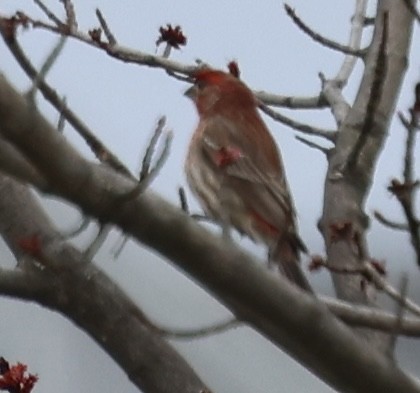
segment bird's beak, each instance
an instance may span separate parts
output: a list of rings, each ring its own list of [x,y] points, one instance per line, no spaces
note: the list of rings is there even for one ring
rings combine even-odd
[[[184,95],[194,101],[195,101],[196,98],[198,93],[198,87],[195,85],[193,85],[187,89],[184,93]]]

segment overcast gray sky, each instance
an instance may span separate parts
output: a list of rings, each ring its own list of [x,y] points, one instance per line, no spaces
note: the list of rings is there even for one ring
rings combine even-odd
[[[74,0],[80,28],[86,31],[97,26],[95,7],[101,8],[120,44],[154,54],[159,27],[167,23],[180,24],[188,38],[187,47],[173,53],[173,58],[188,64],[199,58],[216,67],[222,68],[233,58],[239,62],[242,79],[254,89],[293,95],[318,94],[320,82],[317,75],[321,70],[328,78],[337,72],[342,56],[318,45],[305,36],[286,16],[281,1],[226,0],[202,1]],[[182,169],[187,143],[197,119],[193,105],[181,95],[186,86],[159,70],[125,64],[81,43],[69,40],[63,53],[47,79],[104,142],[133,170],[138,169],[140,158],[158,117],[164,114],[175,135],[170,158],[152,188],[176,203],[178,185],[186,185]],[[27,363],[31,371],[40,376],[35,392],[133,392],[137,391],[124,374],[103,351],[67,319],[32,304],[0,299],[0,354],[9,360]],[[215,392],[307,391],[325,393],[333,391],[268,342],[246,327],[219,336],[174,344]],[[160,258],[130,242],[117,261],[111,259],[111,248],[120,237],[115,231],[96,258],[97,263],[121,284],[138,304],[153,318],[166,326],[181,327],[203,326],[229,315],[203,291]],[[297,134],[278,123],[266,119],[281,148],[299,217],[301,234],[312,253],[323,253],[323,243],[315,225],[321,213],[323,182],[326,164],[321,154],[304,146],[293,138]],[[347,39],[354,1],[316,0],[289,0],[290,4],[305,21],[321,33],[344,43]],[[404,133],[395,120],[377,170],[377,178],[368,202],[367,213],[377,208],[392,217],[401,217],[399,206],[385,189],[390,179],[401,174]],[[397,282],[402,271],[413,271],[411,282],[418,282],[418,276],[406,235],[391,232],[373,222],[370,234],[371,254],[379,259],[386,259],[392,281]],[[35,64],[39,65],[58,38],[49,33],[29,30],[18,34]],[[410,66],[397,109],[405,110],[412,104],[413,86],[420,78],[419,34],[416,28]],[[0,46],[0,69],[18,88],[27,89],[29,83],[1,41]],[[76,211],[50,199],[47,203],[59,227],[68,228],[77,223],[80,218]],[[420,375],[419,345],[407,340],[400,345],[402,365],[414,373]],[[16,10],[41,16],[39,10],[29,0],[1,0],[0,13],[9,15]],[[329,111],[289,113],[302,121],[324,127],[334,127]],[[328,293],[330,289],[327,273],[320,273],[310,279],[320,292]],[[67,127],[65,131],[67,138],[90,157],[90,153],[73,130]],[[353,79],[345,93],[351,101],[357,89],[361,68],[359,63]],[[40,99],[40,108],[53,123],[59,115]],[[13,260],[3,246],[1,264],[12,266]],[[45,0],[60,15],[64,15],[59,0]],[[77,241],[86,245],[93,233],[93,227]],[[262,249],[252,249],[262,255]]]

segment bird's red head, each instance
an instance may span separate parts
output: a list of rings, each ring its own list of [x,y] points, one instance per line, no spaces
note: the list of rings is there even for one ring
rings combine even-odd
[[[185,95],[192,99],[196,105],[199,115],[204,116],[219,112],[226,108],[238,107],[243,109],[256,108],[256,102],[250,89],[236,77],[228,73],[219,70],[207,69],[200,69],[193,76],[195,81],[194,85],[185,92]]]

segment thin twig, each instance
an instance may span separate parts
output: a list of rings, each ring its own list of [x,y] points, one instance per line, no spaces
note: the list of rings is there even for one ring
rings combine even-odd
[[[355,8],[353,17],[351,19],[351,26],[349,39],[348,46],[355,50],[360,50],[363,34],[364,29],[366,26],[366,15],[368,0],[355,0]],[[346,55],[342,64],[337,74],[333,79],[338,82],[343,89],[346,86],[351,75],[357,62],[357,58],[351,55]],[[374,22],[374,19],[371,20]]]
[[[96,15],[103,30],[108,40],[109,45],[111,45],[112,46],[117,44],[117,41],[114,35],[111,31],[109,27],[109,26],[100,10],[97,7],[96,11]]]
[[[307,25],[297,16],[295,12],[288,4],[283,4],[287,14],[300,29],[315,41],[322,45],[334,50],[350,55],[358,57],[363,57],[365,52],[361,50],[354,49],[348,46],[340,44],[334,41],[322,36],[316,32]]]
[[[164,122],[164,117],[163,122],[161,126],[159,124],[156,129],[151,141],[148,146],[145,156],[143,160],[143,164],[137,185],[131,190],[123,194],[119,198],[119,202],[125,202],[136,198],[147,189],[160,172],[169,155],[173,137],[173,131],[166,131],[162,149],[157,155],[158,157],[154,166],[150,170],[150,164],[156,143],[161,135]]]
[[[194,214],[190,214],[190,217],[198,221],[206,222],[218,225],[219,227],[220,225],[220,224],[216,222],[215,221],[215,220],[210,217],[207,216],[207,215],[196,213],[192,213]]]
[[[41,0],[33,0],[36,5],[42,10],[49,19],[55,23],[58,27],[63,25],[63,24],[59,18],[46,6],[45,6]]]
[[[394,314],[375,308],[348,303],[338,299],[322,296],[320,296],[320,300],[324,303],[333,314],[347,324],[351,326],[366,327],[387,332],[395,332],[395,327],[397,320]],[[398,334],[402,334],[407,336],[416,337],[420,336],[420,318],[408,318],[406,317],[401,320],[401,325],[398,330]]]
[[[311,141],[299,136],[295,136],[296,139],[306,145],[323,153],[327,156],[328,156],[330,150]]]
[[[394,192],[403,209],[407,221],[412,245],[416,254],[417,259],[417,263],[420,267],[420,244],[419,219],[416,217],[414,203],[414,194],[417,187],[414,179],[413,172],[414,153],[416,132],[416,125],[412,122],[409,123],[404,117],[402,113],[399,113],[400,120],[406,129],[407,135],[405,148],[405,152],[403,173],[404,183],[403,181],[404,192]]]
[[[139,177],[139,181],[142,181],[149,175],[151,163],[158,141],[162,134],[164,126],[165,126],[166,120],[165,116],[162,116],[158,121],[158,122],[152,137],[146,149],[142,162],[141,169]]]
[[[403,114],[399,111],[398,115],[407,132],[406,144],[405,145],[405,152],[403,173],[404,183],[406,184],[410,184],[414,182],[413,173],[413,169],[414,155],[416,130],[414,126],[406,120]]]
[[[59,118],[57,124],[57,131],[63,134],[65,125],[66,119],[66,118],[63,113],[63,108],[66,107],[67,103],[66,97],[63,97],[62,100],[64,107],[61,108],[59,112]]]
[[[408,231],[409,229],[408,225],[403,223],[398,223],[391,220],[387,218],[381,213],[380,212],[375,210],[373,213],[375,218],[382,224],[387,227],[398,230],[404,231]]]
[[[209,326],[200,328],[186,329],[175,329],[163,328],[163,327],[154,325],[154,330],[159,334],[169,339],[180,339],[184,340],[199,339],[223,333],[231,329],[236,328],[242,325],[240,321],[235,318],[231,318],[226,321]]]
[[[178,187],[178,191],[181,207],[183,211],[190,215],[190,217],[197,221],[206,222],[217,225],[219,225],[215,220],[208,216],[204,214],[196,213],[190,213],[188,202],[185,191],[183,187]]]
[[[90,34],[82,32],[78,30],[73,30],[69,31],[65,25],[59,26],[52,25],[39,20],[36,20],[25,15],[26,21],[31,24],[33,28],[45,30],[61,35],[65,34],[73,38],[105,52],[112,57],[125,62],[157,68],[161,68],[167,71],[171,71],[175,73],[183,74],[189,76],[193,75],[199,66],[195,65],[185,65],[170,59],[167,59],[163,57],[146,53],[122,46],[117,44],[112,46],[105,42],[101,42],[92,38]]]
[[[59,0],[63,3],[66,14],[67,24],[67,26],[70,31],[74,31],[77,30],[78,26],[77,22],[76,17],[74,6],[71,0]]]
[[[365,262],[364,267],[366,271],[370,276],[373,282],[378,289],[382,290],[390,297],[399,304],[403,306],[409,311],[415,315],[420,316],[420,306],[418,305],[412,300],[406,297],[405,298],[401,296],[401,293],[385,280],[369,262]]]
[[[322,129],[307,125],[308,124],[301,123],[291,119],[273,110],[260,102],[259,107],[262,111],[275,120],[305,134],[324,138],[332,142],[335,140],[336,132],[331,130]]]
[[[178,189],[178,193],[181,207],[182,210],[188,214],[189,214],[189,210],[188,201],[186,195],[185,190],[181,185]]]
[[[114,260],[118,259],[127,243],[130,238],[130,236],[124,233],[119,242],[118,239],[112,248],[111,253],[112,255]],[[120,244],[117,243],[120,242]]]
[[[91,221],[90,217],[84,216],[83,216],[79,224],[73,228],[72,228],[65,230],[61,230],[61,235],[66,239],[72,238],[77,236],[83,232],[89,225]]]
[[[335,77],[331,78],[326,78],[322,72],[318,74],[321,80],[322,92],[323,97],[330,107],[338,128],[340,128],[342,123],[344,122],[351,108],[344,95],[343,90],[347,84],[358,58],[351,55],[345,55],[342,64]],[[363,22],[367,6],[367,0],[355,0],[355,7],[354,16],[352,17],[350,34],[348,46],[355,50],[360,50],[364,26]]]
[[[112,226],[107,224],[101,224],[98,232],[94,239],[90,244],[85,250],[83,254],[86,260],[87,261],[91,262],[99,249],[104,243],[110,232],[112,228]]]
[[[195,65],[186,65],[164,57],[134,50],[117,44],[113,45],[96,39],[93,39],[91,35],[78,31],[68,31],[59,19],[60,26],[50,25],[46,23],[29,17],[25,15],[27,19],[32,25],[35,28],[43,29],[61,35],[66,35],[105,52],[110,56],[128,63],[133,63],[152,67],[161,68],[167,72],[171,77],[184,82],[190,81],[190,77],[198,68],[203,67],[204,62],[197,60]],[[327,104],[321,95],[313,97],[296,97],[280,96],[264,92],[255,92],[256,96],[269,105],[300,109],[310,109],[325,108]]]
[[[390,349],[395,350],[396,344],[398,337],[399,332],[401,329],[403,322],[404,314],[406,303],[408,288],[408,278],[407,274],[403,274],[401,278],[400,287],[399,291],[402,301],[396,305],[396,309],[395,313],[396,319],[395,326],[390,339],[391,343],[390,344]]]
[[[35,96],[39,86],[40,82],[44,80],[47,74],[57,60],[62,51],[67,40],[67,36],[61,36],[56,44],[50,53],[45,60],[40,69],[33,80],[32,86],[27,93],[27,97],[29,101],[33,104],[35,103]]]
[[[140,192],[143,192],[151,183],[155,179],[162,168],[167,159],[169,155],[170,150],[173,138],[173,131],[167,131],[165,137],[162,151],[158,154],[158,158],[154,166],[150,171],[148,175],[140,183],[141,187]]]
[[[369,280],[377,289],[382,291],[399,304],[402,304],[409,311],[415,315],[420,316],[420,306],[412,300],[408,298],[402,298],[400,293],[378,273],[377,268],[373,266],[370,261],[362,261],[361,265],[344,267],[340,266],[341,267],[332,266],[321,258],[317,258],[316,262],[317,268],[321,266],[325,267],[329,271],[337,274],[360,275]]]

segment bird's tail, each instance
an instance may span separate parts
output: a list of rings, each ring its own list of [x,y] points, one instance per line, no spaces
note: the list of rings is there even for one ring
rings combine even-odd
[[[314,292],[306,277],[300,267],[300,262],[299,253],[302,251],[307,252],[305,245],[297,235],[293,235],[286,239],[281,239],[270,253],[270,262],[276,264],[281,272],[291,281],[306,291],[313,294]]]

